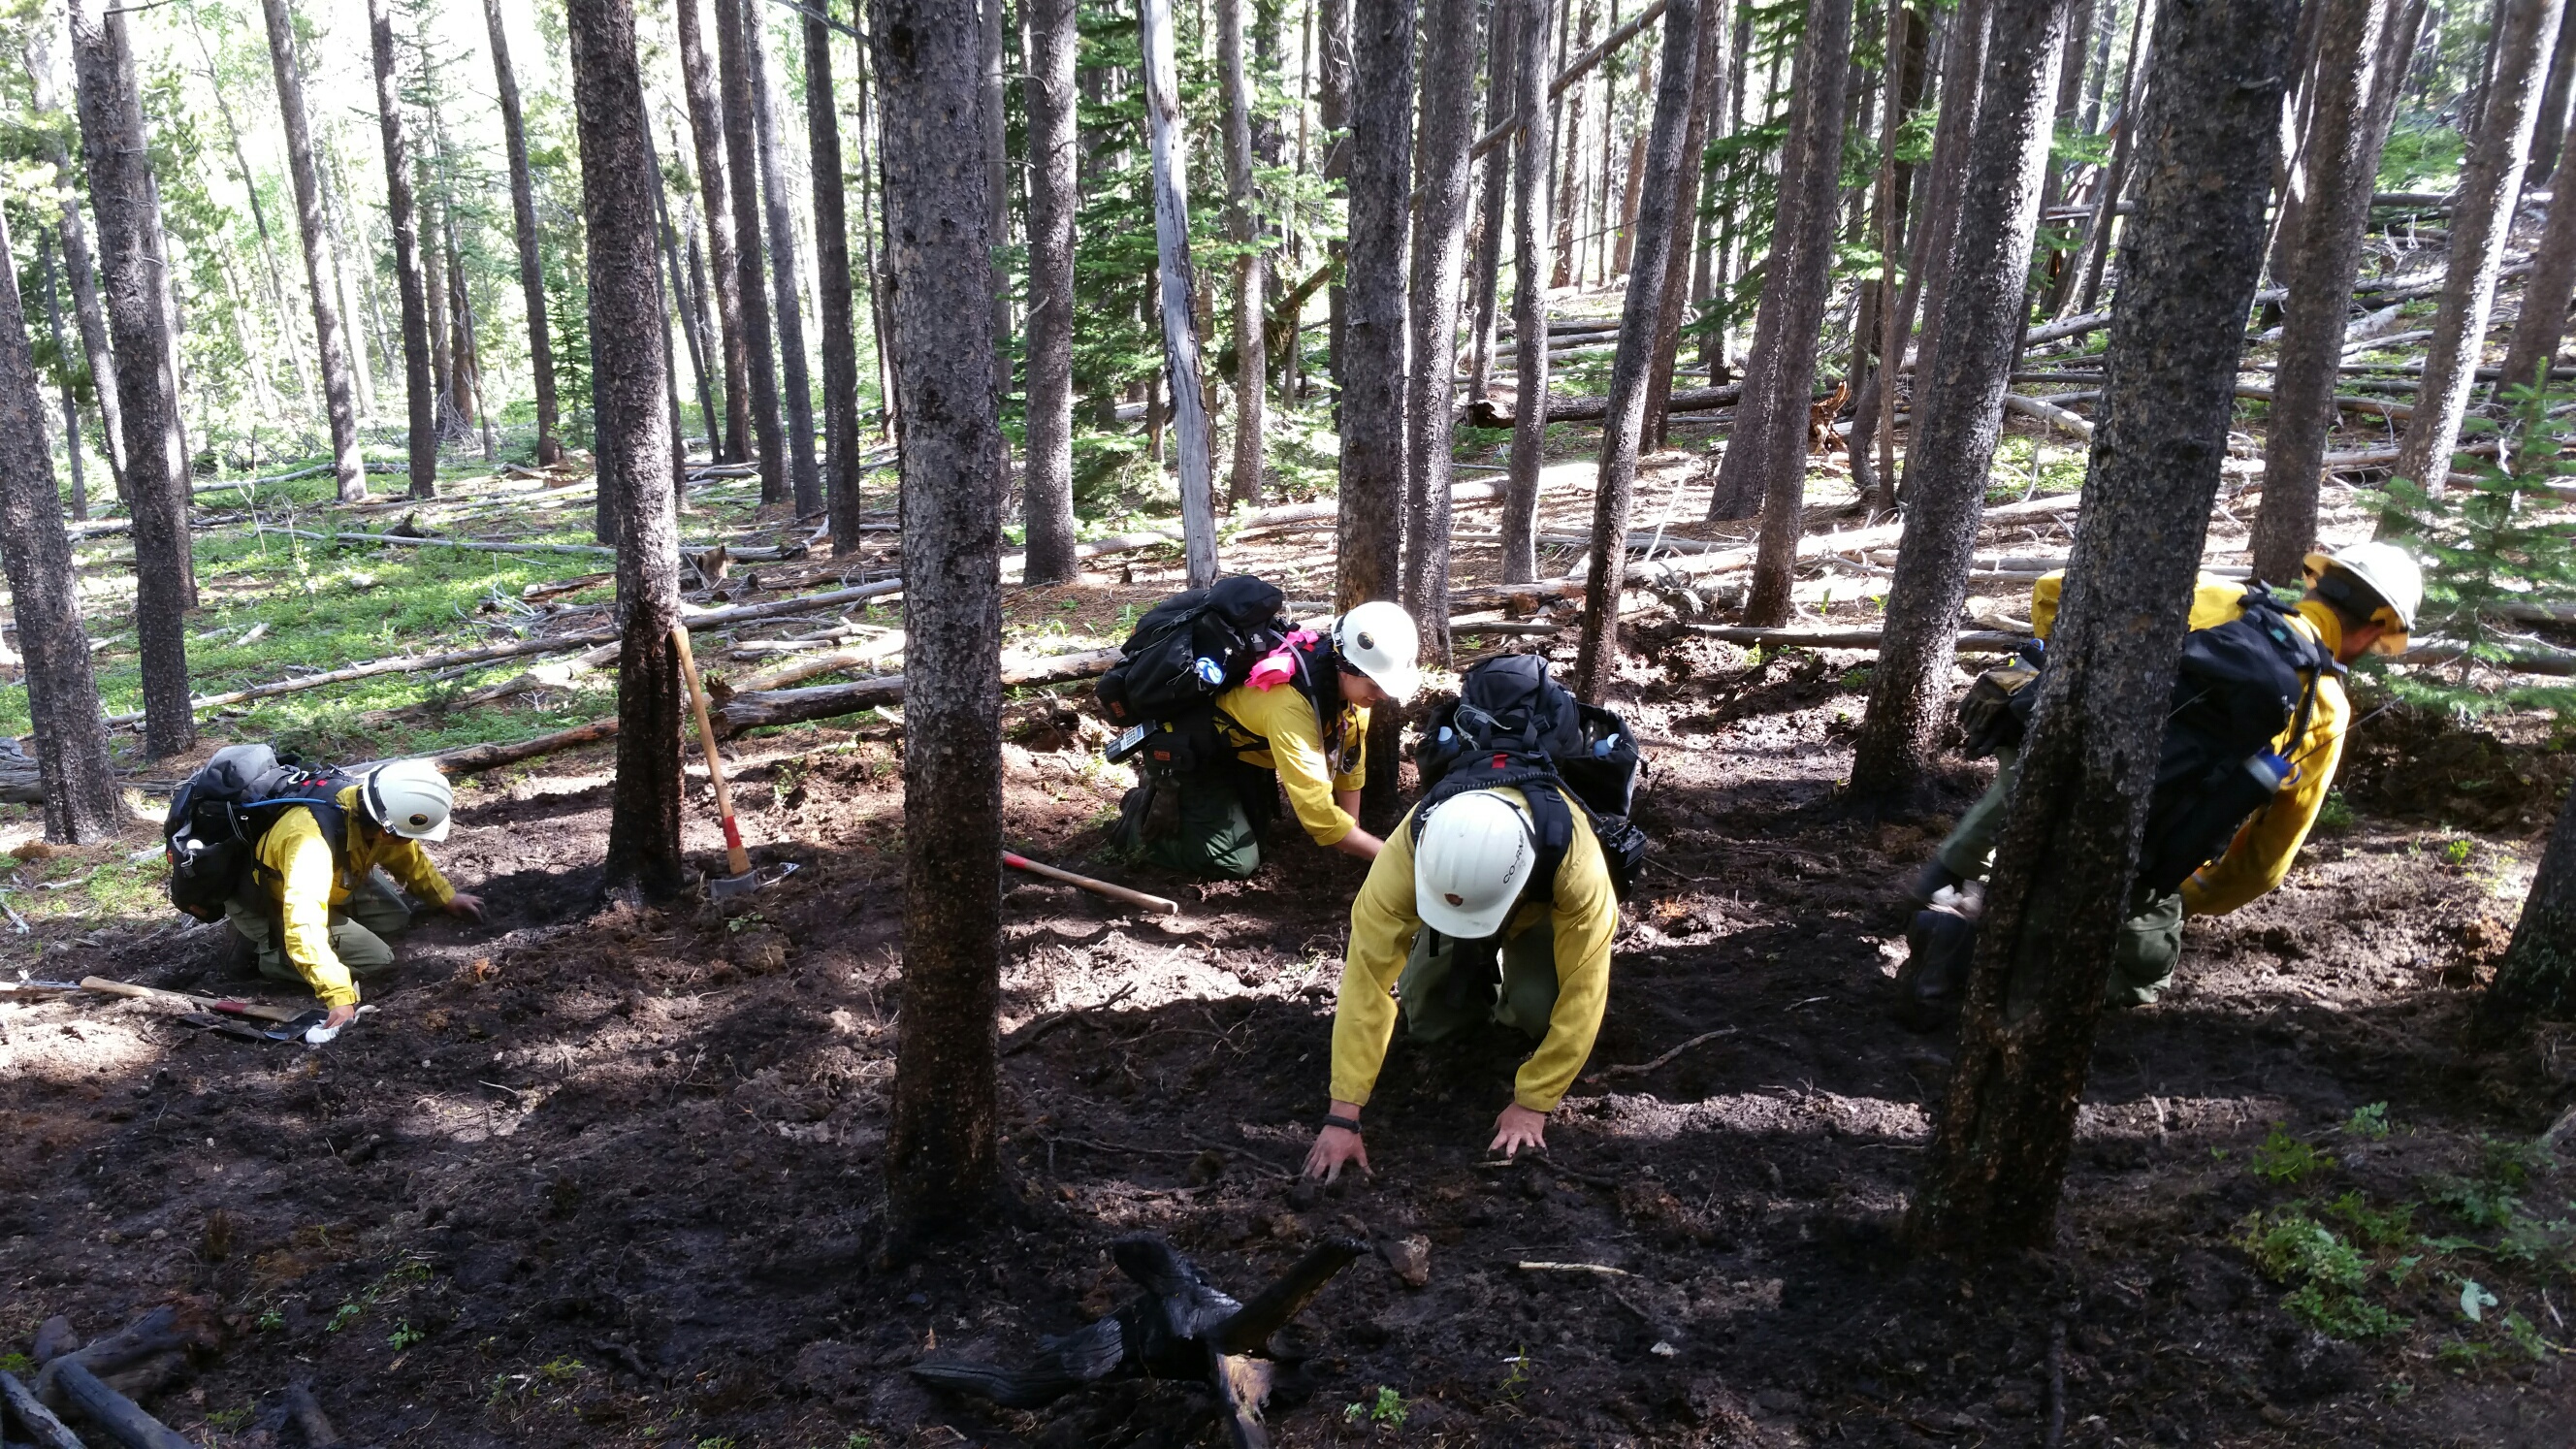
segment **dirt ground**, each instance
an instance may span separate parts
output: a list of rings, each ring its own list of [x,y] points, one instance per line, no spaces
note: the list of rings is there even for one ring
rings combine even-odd
[[[1640,817],[1659,849],[1621,929],[1610,1010],[1587,1076],[1550,1127],[1553,1163],[1495,1167],[1480,1151],[1523,1047],[1500,1035],[1433,1051],[1397,1043],[1369,1114],[1375,1180],[1323,1193],[1289,1180],[1320,1111],[1345,909],[1364,868],[1276,827],[1256,881],[1207,887],[1098,866],[1186,902],[1178,920],[1144,920],[1054,884],[1006,881],[1005,1154],[1019,1208],[996,1236],[896,1265],[882,1255],[880,1159],[899,995],[901,769],[885,725],[742,741],[746,831],[799,873],[732,909],[594,910],[607,759],[569,755],[469,789],[444,861],[495,907],[488,925],[425,924],[359,1029],[319,1051],[204,1036],[143,1003],[1,1005],[0,1349],[24,1352],[49,1314],[96,1336],[173,1300],[204,1326],[205,1346],[149,1402],[206,1445],[295,1444],[279,1394],[304,1378],[353,1443],[380,1445],[1174,1445],[1223,1443],[1208,1395],[1183,1383],[1102,1385],[1025,1415],[926,1391],[904,1370],[929,1352],[1006,1361],[1123,1299],[1106,1244],[1139,1228],[1162,1232],[1242,1296],[1324,1234],[1429,1241],[1429,1284],[1410,1290],[1376,1257],[1355,1264],[1300,1319],[1272,1417],[1282,1444],[2037,1445],[2060,1408],[2068,1444],[2549,1446],[2576,1443],[2576,1373],[2561,1354],[2449,1353],[2457,1288],[2431,1280],[2396,1301],[2417,1328],[2357,1345],[2322,1339],[2288,1314],[2240,1242],[2249,1215],[2351,1189],[2392,1195],[2546,1125],[2576,1076],[2569,1036],[2481,1051],[2464,1043],[2465,987],[2499,948],[2570,763],[2539,739],[2467,731],[2393,710],[2366,723],[2346,792],[2357,818],[2317,839],[2289,887],[2235,917],[2193,924],[2180,989],[2106,1025],[2071,1176],[2062,1254],[1976,1273],[1908,1260],[1890,1240],[1946,1069],[1948,1043],[1897,1028],[1885,1007],[1903,924],[1890,896],[1941,823],[1868,824],[1836,810],[1861,656],[1744,653],[1693,640],[1629,658],[1614,694],[1654,756]],[[1095,858],[1121,782],[1046,708],[1017,710],[1006,796],[1014,844],[1067,865]],[[48,944],[42,972],[236,988],[221,927],[135,929]],[[2571,1276],[2564,1260],[2485,1276],[2560,1342]],[[2302,1193],[2248,1170],[2275,1122],[2339,1159]],[[1606,1075],[1718,1027],[1732,1030],[1649,1072]],[[2385,1102],[2386,1138],[2337,1136],[2356,1108]],[[2526,1191],[2555,1212],[2576,1178],[2543,1166]],[[1983,767],[1959,767],[1947,803],[1963,807]],[[1610,1266],[1625,1276],[1519,1268],[1530,1261]]]

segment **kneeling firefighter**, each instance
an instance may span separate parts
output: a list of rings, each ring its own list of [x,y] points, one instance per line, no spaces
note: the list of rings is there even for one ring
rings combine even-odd
[[[2370,541],[2307,556],[2307,594],[2289,608],[2265,589],[2203,574],[2198,580],[2127,920],[2121,929],[2105,999],[2112,1007],[2151,1004],[2172,983],[2186,917],[2229,913],[2271,891],[2284,879],[2334,783],[2352,711],[2341,677],[2364,653],[2404,653],[2423,594],[2417,561],[2393,544]],[[1899,1009],[1918,1028],[1930,1028],[1964,985],[1979,894],[2018,774],[2018,748],[2037,692],[2032,669],[2018,668],[1983,675],[1960,711],[1972,754],[1991,749],[2000,762],[1996,779],[1910,883],[1907,895],[1918,908]],[[2228,739],[2226,721],[2260,718],[2258,703],[2286,703],[2287,726],[2267,740]],[[2057,611],[2064,575],[2054,572],[2035,583],[2032,610],[2034,632],[2045,641]]]
[[[1394,602],[1366,602],[1317,628],[1299,628],[1276,616],[1283,596],[1260,580],[1239,576],[1165,602],[1140,621],[1119,667],[1101,682],[1100,699],[1113,719],[1133,726],[1110,757],[1136,761],[1142,781],[1125,799],[1115,839],[1128,852],[1174,871],[1208,878],[1247,879],[1261,866],[1259,831],[1273,818],[1280,793],[1316,845],[1375,860],[1383,843],[1357,824],[1358,795],[1366,775],[1366,738],[1374,706],[1408,702],[1419,686],[1417,629],[1410,616]]]
[[[1625,817],[1639,764],[1633,737],[1614,713],[1578,704],[1549,681],[1537,656],[1503,656],[1470,670],[1455,714],[1433,717],[1417,757],[1432,788],[1387,840],[1355,901],[1333,1028],[1329,1111],[1303,1166],[1307,1175],[1334,1179],[1346,1164],[1369,1168],[1359,1120],[1383,1064],[1399,1014],[1415,1039],[1435,1043],[1491,1021],[1538,1040],[1494,1126],[1490,1151],[1545,1150],[1544,1124],[1589,1055],[1605,1013],[1620,898],[1644,854],[1645,839]]]

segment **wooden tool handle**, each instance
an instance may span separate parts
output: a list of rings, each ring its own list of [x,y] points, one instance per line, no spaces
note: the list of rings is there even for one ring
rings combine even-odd
[[[674,623],[673,637],[683,675],[689,688],[696,725],[715,790],[722,832],[726,843],[728,874],[741,877],[751,868],[730,801],[729,786],[724,775],[716,739],[713,733],[705,695],[694,660],[686,625]]]
[[[303,1013],[297,1009],[241,1000],[209,998],[92,976],[81,979],[81,989],[138,999],[160,1000],[204,1010],[211,1010],[277,1022],[292,1021]]]
[[[1181,911],[1177,902],[1043,864],[1006,850],[1001,856],[1005,865],[1088,890],[1151,912],[1176,915]]]

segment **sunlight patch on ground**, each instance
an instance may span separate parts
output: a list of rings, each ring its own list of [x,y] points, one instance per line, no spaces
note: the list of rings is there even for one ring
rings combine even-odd
[[[1569,1099],[1566,1107],[1576,1120],[1611,1137],[1647,1141],[1669,1141],[1688,1133],[1714,1132],[1773,1135],[1828,1135],[1918,1143],[1929,1137],[1929,1116],[1921,1105],[1868,1097],[1846,1096],[1829,1092],[1783,1088],[1765,1092],[1724,1094],[1692,1102],[1668,1102],[1648,1094],[1611,1093],[1596,1099]]]

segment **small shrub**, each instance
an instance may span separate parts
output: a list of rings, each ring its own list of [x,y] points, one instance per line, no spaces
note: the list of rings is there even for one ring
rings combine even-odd
[[[2356,820],[2355,813],[2344,795],[2339,791],[2330,791],[2319,810],[2316,823],[2318,827],[2330,832],[2339,832],[2351,829]]]
[[[2312,1175],[2335,1165],[2333,1157],[2288,1134],[2284,1124],[2275,1123],[2266,1139],[2254,1149],[2252,1166],[2257,1175],[2276,1185],[2296,1185]]]
[[[2413,1234],[2413,1204],[2401,1204],[2384,1211],[2372,1210],[2358,1191],[2349,1191],[2326,1206],[2326,1214],[2347,1227],[2359,1243],[2374,1250],[2393,1248],[2406,1243]]]
[[[2464,866],[2470,859],[2474,850],[2474,843],[2470,840],[2463,838],[2450,841],[2443,847],[2442,856],[2446,863],[2455,866]]]
[[[2346,1134],[2372,1140],[2383,1140],[2389,1136],[2391,1128],[2388,1118],[2388,1104],[2383,1101],[2356,1108],[2342,1128]]]
[[[428,1335],[406,1322],[398,1326],[395,1332],[389,1336],[387,1342],[397,1352],[405,1351],[424,1340]]]

